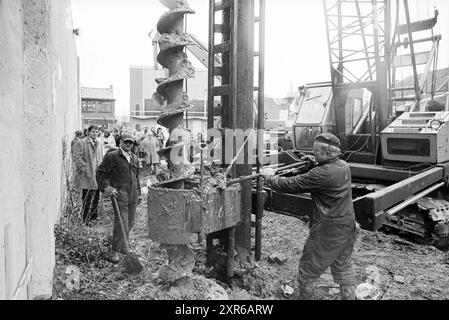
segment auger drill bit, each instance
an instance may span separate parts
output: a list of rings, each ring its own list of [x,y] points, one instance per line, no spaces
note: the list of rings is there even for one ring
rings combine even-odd
[[[169,139],[166,146],[160,150],[160,154],[166,157],[168,160],[171,177],[175,178],[185,173],[186,166],[190,167],[185,155],[184,146],[190,141],[190,132],[184,128],[184,114],[191,106],[187,94],[183,91],[184,79],[190,78],[194,77],[195,70],[188,58],[184,50],[184,46],[193,44],[188,34],[184,33],[184,15],[195,13],[184,0],[159,0],[162,4],[170,9],[158,20],[157,29],[160,35],[159,42],[160,49],[157,60],[162,66],[168,70],[168,78],[163,81],[158,81],[156,100],[160,101],[162,106],[162,111],[157,121],[159,125],[166,127],[169,131]]]
[[[155,79],[158,84],[157,90],[152,99],[161,105],[162,111],[157,121],[159,125],[169,129],[169,138],[165,147],[161,149],[159,153],[167,158],[169,165],[171,179],[186,176],[193,167],[187,160],[185,144],[190,143],[190,132],[184,128],[184,114],[191,106],[187,94],[183,91],[184,79],[194,77],[195,70],[184,51],[184,46],[193,44],[188,34],[184,33],[184,15],[195,13],[184,0],[160,0],[161,3],[170,9],[158,20],[157,29],[160,35],[158,43],[160,50],[156,60],[168,71],[168,79]],[[179,244],[172,243],[168,244],[161,243],[161,248],[166,249],[170,263],[159,269],[159,278],[162,282],[171,283],[183,277],[192,271],[194,264],[193,254],[186,244],[180,240]]]

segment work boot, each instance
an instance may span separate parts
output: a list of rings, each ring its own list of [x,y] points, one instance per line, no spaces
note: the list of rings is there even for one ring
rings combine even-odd
[[[346,286],[340,285],[340,290],[341,300],[356,300],[356,286],[354,285]]]
[[[311,284],[303,285],[299,285],[299,286],[296,291],[295,289],[294,299],[299,300],[315,300],[315,284],[313,283]]]
[[[116,251],[112,251],[109,255],[108,260],[113,263],[116,264],[120,261],[120,256],[118,252]]]

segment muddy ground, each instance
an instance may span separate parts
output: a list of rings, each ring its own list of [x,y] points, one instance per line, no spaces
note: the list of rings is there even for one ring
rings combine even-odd
[[[159,283],[157,272],[160,267],[167,263],[167,253],[149,239],[147,229],[146,198],[139,208],[136,225],[130,237],[131,250],[137,254],[144,267],[144,271],[138,275],[131,276],[125,273],[122,264],[115,265],[106,260],[110,248],[113,213],[109,200],[103,200],[102,213],[98,222],[90,227],[68,222],[64,219],[56,229],[56,262],[53,299],[76,300],[130,299],[134,300],[173,299],[226,299],[237,300],[268,299],[283,300],[290,299],[286,285],[294,289],[298,261],[308,232],[307,225],[298,219],[266,212],[263,219],[262,260],[251,263],[251,267],[248,271],[239,270],[229,284],[216,279],[214,271],[205,267],[205,242],[197,243],[197,235],[192,235],[191,247],[194,253],[196,265],[191,276],[170,287]],[[420,245],[394,235],[363,231],[356,243],[353,258],[359,284],[365,282],[368,275],[367,267],[378,270],[380,276],[379,283],[380,291],[379,300],[432,300],[449,299],[449,254],[430,246]],[[334,284],[328,270],[317,283],[317,295],[319,299],[326,300],[339,299],[338,286]],[[77,272],[79,268],[79,283]]]

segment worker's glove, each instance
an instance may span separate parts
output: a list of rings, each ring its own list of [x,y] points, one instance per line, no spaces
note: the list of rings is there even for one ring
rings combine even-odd
[[[270,182],[275,176],[276,172],[277,171],[271,168],[260,169],[260,174],[264,181],[265,185],[270,186]]]
[[[311,169],[316,166],[316,160],[314,156],[310,155],[304,155],[304,156],[300,158],[300,160],[306,162],[306,166],[305,171],[307,171]]]
[[[272,168],[265,168],[260,170],[260,175],[264,177],[270,177],[275,175],[276,173],[276,171]]]
[[[305,161],[315,163],[316,161],[315,157],[311,155],[305,155],[300,158],[301,161]]]
[[[117,190],[117,189],[114,188],[110,186],[109,186],[107,187],[106,187],[104,191],[104,195],[107,197],[114,196],[116,198],[117,198],[119,194]]]
[[[292,169],[290,173],[295,176],[302,173],[302,171],[298,169]]]

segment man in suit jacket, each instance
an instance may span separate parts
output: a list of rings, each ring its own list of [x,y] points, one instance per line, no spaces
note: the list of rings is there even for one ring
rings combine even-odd
[[[83,206],[82,210],[83,218],[83,222],[87,224],[91,221],[98,218],[97,210],[99,198],[99,192],[96,180],[95,173],[103,158],[103,147],[98,138],[99,131],[98,126],[94,125],[88,126],[87,137],[81,140],[81,142],[76,145],[74,154],[76,169],[77,180],[82,191],[82,196]]]

